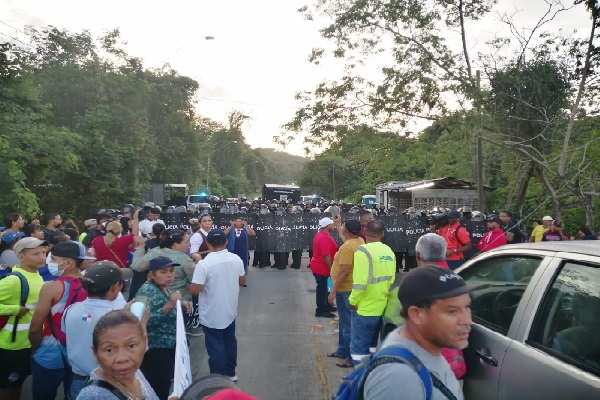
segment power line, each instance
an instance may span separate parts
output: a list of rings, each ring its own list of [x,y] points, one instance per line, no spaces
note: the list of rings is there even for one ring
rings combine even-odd
[[[34,46],[33,46],[22,41],[16,38],[6,34],[2,32],[0,32],[0,35],[4,36],[13,40],[17,42],[32,48],[33,49],[35,49]]]
[[[4,21],[0,20],[0,24],[1,23],[12,29],[13,29],[25,35],[29,36],[28,34],[21,30],[17,28],[10,25]]]

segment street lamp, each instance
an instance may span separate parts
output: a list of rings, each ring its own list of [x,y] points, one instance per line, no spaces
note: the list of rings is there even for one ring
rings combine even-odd
[[[209,191],[209,177],[211,158],[212,154],[216,153],[219,150],[231,144],[235,144],[239,143],[235,140],[233,140],[223,145],[212,151],[213,152],[208,155],[207,165],[206,188],[207,194]]]

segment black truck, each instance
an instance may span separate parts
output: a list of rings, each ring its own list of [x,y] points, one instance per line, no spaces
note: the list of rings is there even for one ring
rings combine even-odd
[[[271,200],[275,199],[279,201],[298,203],[300,201],[301,193],[301,189],[299,186],[291,185],[268,184],[264,184],[263,188],[262,195],[265,200]]]

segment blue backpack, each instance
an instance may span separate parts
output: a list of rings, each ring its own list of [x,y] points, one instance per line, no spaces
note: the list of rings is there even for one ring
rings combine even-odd
[[[336,395],[332,397],[332,400],[364,400],[364,385],[369,374],[378,366],[390,363],[404,363],[410,365],[417,373],[421,379],[425,388],[426,394],[426,400],[430,400],[432,393],[432,377],[427,369],[419,359],[410,351],[404,348],[398,347],[387,347],[379,351],[372,355],[367,363],[360,364],[357,368],[344,378]]]

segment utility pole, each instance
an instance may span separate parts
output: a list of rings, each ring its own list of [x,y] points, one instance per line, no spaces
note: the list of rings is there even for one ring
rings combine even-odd
[[[332,175],[333,193],[333,200],[335,201],[337,198],[336,190],[335,177],[335,165],[336,164],[332,163]]]
[[[476,136],[477,140],[476,164],[477,178],[477,188],[478,206],[478,210],[485,214],[485,203],[483,185],[483,155],[481,135],[481,111],[478,103],[478,132]],[[481,75],[479,70],[476,71],[477,85],[477,92],[478,102],[480,101],[479,97],[481,93],[481,82],[480,84]]]

